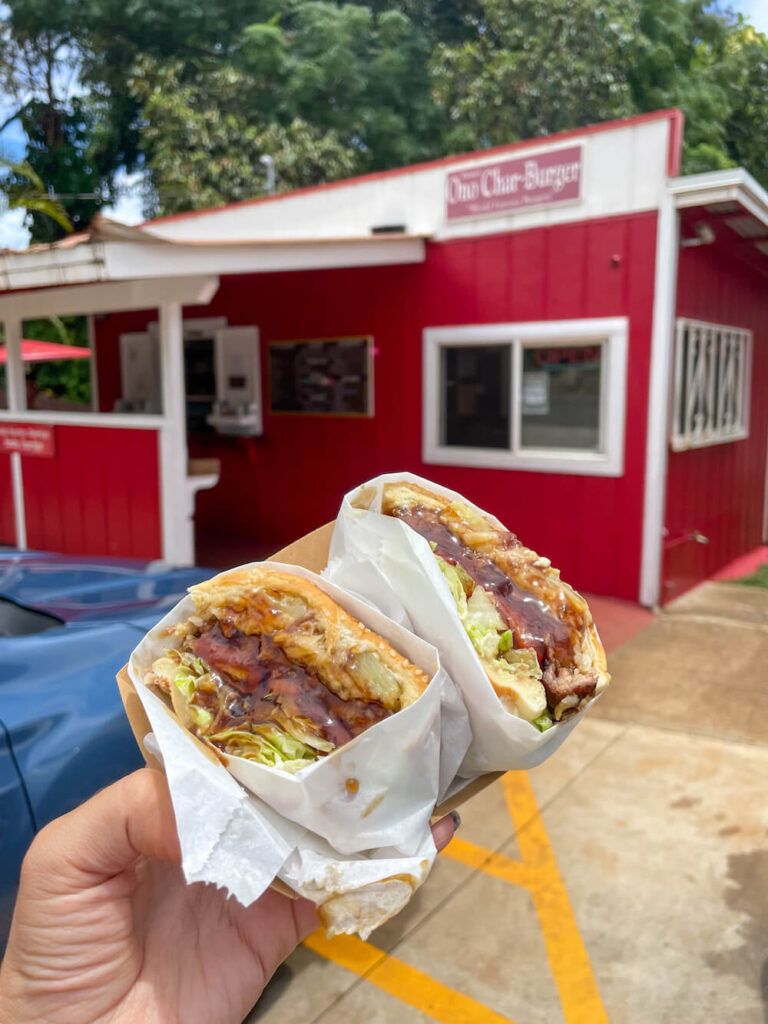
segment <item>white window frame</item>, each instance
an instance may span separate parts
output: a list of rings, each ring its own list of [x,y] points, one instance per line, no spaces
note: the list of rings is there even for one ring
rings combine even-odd
[[[676,322],[674,386],[670,444],[674,452],[743,440],[749,436],[753,336],[751,330],[688,318],[678,318]],[[739,348],[741,356],[739,364],[740,379],[734,382],[735,416],[732,422],[725,422],[723,411],[725,383],[720,372],[734,348]],[[694,410],[697,397],[703,398],[706,411],[703,418],[694,423]],[[684,393],[688,398],[688,409],[680,409]],[[688,349],[685,353],[685,330],[689,333]],[[696,338],[695,347],[690,344],[692,333]]]
[[[424,463],[614,477],[623,476],[628,336],[628,317],[552,321],[426,328],[423,335],[423,459]],[[523,347],[565,347],[590,344],[602,344],[598,451],[524,448],[520,444]],[[449,446],[441,443],[441,348],[466,346],[512,346],[510,401],[511,439],[506,449]]]

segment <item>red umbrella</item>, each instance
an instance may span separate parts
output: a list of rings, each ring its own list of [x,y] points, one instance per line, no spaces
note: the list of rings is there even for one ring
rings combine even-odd
[[[22,362],[26,363],[59,360],[86,359],[91,357],[91,350],[86,347],[76,346],[43,341],[23,339],[21,343],[21,354]],[[7,363],[7,354],[5,345],[0,344],[0,365]]]

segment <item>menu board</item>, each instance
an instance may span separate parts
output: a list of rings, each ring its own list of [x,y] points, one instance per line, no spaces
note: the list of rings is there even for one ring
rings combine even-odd
[[[340,416],[373,416],[372,337],[350,337],[346,338],[270,342],[268,346],[270,407],[271,413]]]

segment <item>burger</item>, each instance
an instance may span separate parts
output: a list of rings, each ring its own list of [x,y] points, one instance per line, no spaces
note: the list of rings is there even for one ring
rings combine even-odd
[[[164,654],[153,662],[144,681],[168,698],[179,721],[203,742],[224,753],[293,774],[317,762],[378,723],[415,702],[429,684],[427,675],[401,655],[389,642],[359,622],[312,581],[262,564],[233,570],[190,589],[193,613],[168,629]]]
[[[550,562],[522,544],[515,535],[469,504],[448,498],[409,481],[385,483],[380,511],[401,521],[427,541],[452,598],[461,623],[503,708],[543,732],[577,713],[606,688],[609,682],[604,651],[586,601],[564,581]]]

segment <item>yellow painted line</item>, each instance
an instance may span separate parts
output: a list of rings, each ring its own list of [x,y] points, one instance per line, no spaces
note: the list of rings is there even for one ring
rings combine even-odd
[[[608,1017],[600,996],[587,951],[577,925],[565,885],[560,874],[552,847],[541,817],[527,773],[510,771],[502,779],[509,811],[515,826],[518,847],[529,874],[528,884],[540,924],[550,966],[559,995],[565,1024],[608,1024]]]
[[[305,939],[304,945],[320,956],[358,975],[400,1001],[412,1006],[429,1017],[444,1024],[513,1024],[508,1017],[502,1016],[469,997],[437,981],[421,971],[385,953],[371,944],[352,936],[339,936],[328,940],[320,929]]]
[[[529,865],[458,837],[455,837],[441,853],[442,857],[455,861],[498,878],[508,883],[530,888],[534,877]]]

